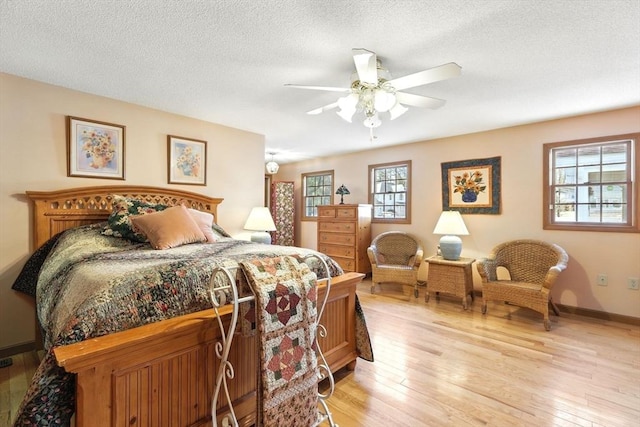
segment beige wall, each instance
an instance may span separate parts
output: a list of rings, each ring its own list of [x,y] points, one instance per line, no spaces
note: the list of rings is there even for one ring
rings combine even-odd
[[[251,207],[263,205],[264,151],[264,136],[66,89],[0,73],[0,349],[34,341],[34,306],[31,299],[9,289],[32,250],[30,233],[29,204],[23,193],[28,190],[52,190],[73,187],[119,184],[134,184],[158,186],[167,186],[167,135],[170,134],[207,141],[207,186],[170,186],[225,199],[218,210],[220,224],[235,236],[244,237],[242,227]],[[126,181],[66,177],[66,115],[68,115],[126,125]]]
[[[471,234],[463,237],[463,256],[477,258],[486,256],[497,243],[516,238],[531,238],[555,242],[566,249],[571,258],[568,268],[560,277],[552,293],[555,300],[566,305],[640,318],[640,292],[627,289],[627,277],[640,277],[640,234],[591,232],[546,231],[542,229],[542,147],[544,143],[635,132],[640,131],[640,107],[626,109],[545,122],[454,137],[370,150],[352,154],[283,165],[274,180],[293,180],[296,184],[296,208],[299,216],[301,173],[333,169],[335,173],[335,185],[345,184],[352,194],[345,197],[345,203],[367,203],[367,165],[412,159],[412,225],[372,225],[373,236],[392,229],[413,233],[422,240],[427,256],[435,253],[439,237],[431,233],[442,209],[441,184],[441,162],[501,156],[502,176],[502,213],[498,215],[462,215]],[[296,231],[299,245],[312,248],[316,248],[316,222],[303,222]],[[595,280],[598,273],[606,273],[610,281],[607,287],[596,286]],[[480,288],[478,274],[474,271],[476,288]],[[427,270],[424,265],[419,273],[425,279]],[[367,141],[362,141],[363,148],[371,144]]]

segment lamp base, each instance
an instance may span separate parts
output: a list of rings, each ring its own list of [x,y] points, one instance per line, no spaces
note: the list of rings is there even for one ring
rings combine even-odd
[[[443,259],[450,260],[459,260],[461,252],[462,247],[462,243],[461,239],[457,236],[453,235],[445,235],[441,237],[439,244]]]
[[[267,244],[271,244],[272,238],[271,240],[271,235],[269,232],[263,231],[257,231],[251,234],[251,241],[253,242]]]

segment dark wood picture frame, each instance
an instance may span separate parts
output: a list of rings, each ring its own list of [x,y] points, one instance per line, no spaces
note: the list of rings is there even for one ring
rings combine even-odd
[[[500,214],[501,210],[501,156],[489,158],[447,162],[441,163],[442,171],[442,210],[455,210],[463,214]]]
[[[207,143],[206,141],[172,135],[167,135],[167,160],[168,184],[206,185],[206,173]]]
[[[122,125],[71,116],[67,116],[67,177],[80,177],[125,180],[125,149],[126,127]]]

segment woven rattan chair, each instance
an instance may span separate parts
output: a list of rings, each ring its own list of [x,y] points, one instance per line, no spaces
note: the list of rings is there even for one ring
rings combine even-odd
[[[543,314],[545,330],[550,330],[549,311],[550,304],[556,316],[560,313],[551,298],[550,291],[558,275],[566,268],[569,258],[564,249],[557,245],[535,240],[515,240],[500,244],[494,248],[490,256],[477,262],[477,268],[482,280],[482,313],[486,314],[488,301],[501,301],[531,309]],[[497,267],[503,267],[509,272],[510,280],[498,280]]]
[[[387,282],[409,285],[413,286],[415,298],[418,298],[418,270],[423,260],[423,250],[419,241],[410,235],[403,232],[392,231],[380,234],[373,241],[367,251],[372,268],[372,280],[371,293],[374,293],[376,284]]]

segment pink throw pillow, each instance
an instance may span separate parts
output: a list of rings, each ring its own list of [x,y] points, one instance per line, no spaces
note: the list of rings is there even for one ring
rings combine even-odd
[[[213,232],[212,228],[214,217],[212,214],[194,209],[189,208],[188,210],[190,214],[195,221],[198,225],[206,238],[206,243],[212,243],[217,241],[217,239]]]
[[[206,238],[199,226],[185,207],[181,205],[169,208],[164,211],[131,217],[130,220],[135,227],[147,236],[152,247],[156,249],[167,249],[191,243],[204,242]]]

